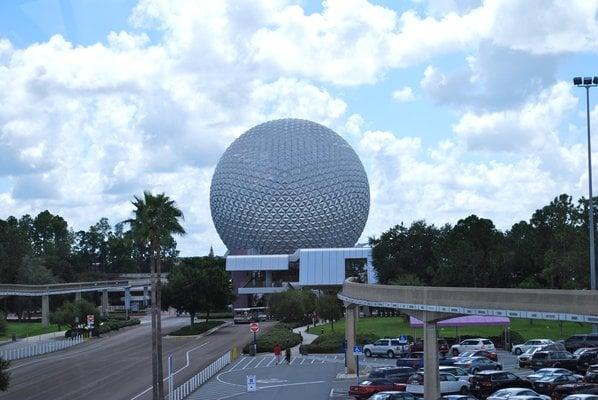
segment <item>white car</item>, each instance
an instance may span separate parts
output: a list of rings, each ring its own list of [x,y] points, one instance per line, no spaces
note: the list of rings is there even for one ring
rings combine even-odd
[[[552,340],[548,339],[532,339],[534,340],[529,340],[525,343],[514,346],[512,350],[512,353],[516,355],[520,355],[526,351],[531,348],[537,348],[555,343]]]
[[[470,382],[470,378],[473,376],[463,369],[459,367],[451,366],[439,366],[439,371],[441,372],[448,373],[454,375],[458,379],[462,381],[469,382]],[[420,373],[423,373],[425,369],[421,368],[416,372]]]
[[[440,387],[440,391],[442,395],[456,393],[465,394],[469,393],[470,382],[460,380],[452,374],[441,372],[439,373]],[[424,374],[419,372],[412,375],[407,382],[406,392],[418,395],[423,395],[424,391]]]
[[[570,395],[564,398],[563,400],[598,400],[598,395],[588,394],[573,394],[575,395]]]
[[[450,353],[454,356],[456,356],[463,352],[467,351],[480,350],[495,351],[495,347],[492,341],[488,339],[482,338],[478,338],[476,339],[471,339],[463,340],[461,343],[453,345],[450,349]]]
[[[518,397],[523,396],[531,396],[538,397],[544,400],[552,400],[549,396],[539,394],[533,390],[528,388],[505,388],[497,391],[487,398],[487,400],[511,400]]]
[[[375,355],[382,356],[386,356],[390,358],[394,358],[395,356],[403,353],[408,352],[408,344],[403,345],[398,338],[382,338],[371,344],[368,344],[363,347],[363,352],[366,357],[370,357]]]

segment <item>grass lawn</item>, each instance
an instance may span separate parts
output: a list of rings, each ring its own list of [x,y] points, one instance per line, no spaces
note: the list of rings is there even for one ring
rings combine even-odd
[[[524,339],[542,338],[555,339],[564,339],[576,333],[591,333],[591,328],[589,324],[582,324],[574,322],[562,322],[562,333],[558,321],[542,320],[532,320],[531,325],[529,319],[511,318],[511,330],[517,332],[522,335]],[[410,335],[419,338],[423,337],[423,329],[419,328],[415,329],[410,327],[408,322],[400,317],[368,317],[358,319],[358,333],[373,333],[380,337],[396,337],[402,335]],[[498,336],[503,332],[502,327],[493,326],[481,327],[462,327],[458,329],[458,335],[468,335],[480,337]],[[457,332],[456,328],[439,328],[438,337],[457,337]],[[329,323],[315,328],[310,328],[309,332],[320,335],[323,329],[324,333],[331,332],[331,327]],[[344,319],[334,323],[334,330],[344,332]]]
[[[13,332],[16,333],[17,338],[24,338],[37,335],[59,331],[58,325],[50,325],[47,327],[42,326],[41,322],[7,322],[7,329],[4,336],[0,336],[0,340],[10,339]],[[67,329],[65,326],[63,329]]]

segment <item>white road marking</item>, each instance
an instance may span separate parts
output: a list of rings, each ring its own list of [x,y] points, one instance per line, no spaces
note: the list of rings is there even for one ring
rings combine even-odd
[[[273,357],[271,361],[265,366],[268,367],[276,360],[276,357]]]
[[[316,359],[312,359],[311,362],[311,364],[314,364],[315,360]]]
[[[193,351],[202,347],[203,347],[209,343],[209,341],[208,341],[187,351],[186,354],[186,365],[180,368],[173,373],[173,376],[189,366],[190,364],[190,360],[189,353]],[[142,392],[130,399],[134,400],[142,396],[151,390],[153,386],[150,386],[150,387],[146,389]],[[163,381],[167,381],[169,377],[167,375],[163,380]]]
[[[320,381],[302,382],[285,384],[273,385],[258,387],[258,390],[262,390],[264,389],[282,387],[291,386],[295,386],[311,384],[325,383],[327,382],[322,380]]]
[[[244,370],[256,359],[252,358],[251,358],[249,362],[241,369]]]
[[[300,364],[303,365],[303,363],[304,363],[306,359],[304,358],[302,359]]]
[[[292,365],[294,361],[295,362],[298,358],[294,358],[290,361],[289,365]]]
[[[261,359],[254,368],[258,368],[261,363],[267,359],[267,357],[265,357],[261,358]]]

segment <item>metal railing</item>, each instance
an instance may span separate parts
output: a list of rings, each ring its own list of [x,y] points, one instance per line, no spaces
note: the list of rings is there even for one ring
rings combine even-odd
[[[164,398],[167,400],[183,400],[231,362],[231,351],[229,351],[215,361],[181,385],[169,392],[169,394]],[[170,375],[169,380],[174,379]]]
[[[78,337],[61,340],[33,344],[17,348],[0,350],[0,358],[10,361],[31,357],[48,353],[64,349],[84,342],[85,338],[82,336],[76,336]]]
[[[0,295],[35,296],[70,293],[92,291],[97,291],[107,289],[123,289],[126,287],[130,286],[129,281],[125,280],[118,281],[108,281],[86,282],[64,283],[58,284],[36,285],[6,284],[0,284]]]

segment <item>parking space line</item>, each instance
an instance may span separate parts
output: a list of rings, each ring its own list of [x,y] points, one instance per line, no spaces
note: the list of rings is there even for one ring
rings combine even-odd
[[[265,366],[268,367],[276,360],[276,357],[273,357],[271,361]]]
[[[311,363],[312,365],[315,361],[315,359],[311,359]]]
[[[292,365],[294,361],[295,362],[298,358],[296,357],[294,358],[290,361],[289,365]]]
[[[243,358],[231,368],[227,371],[232,371],[242,363],[247,360],[247,358]]]
[[[304,363],[306,359],[304,357],[301,361],[300,365],[304,365],[302,364]]]
[[[244,370],[251,364],[252,364],[252,362],[256,359],[250,359],[249,363],[248,363],[241,369]]]
[[[265,357],[261,358],[261,359],[254,368],[258,368],[261,363],[267,359],[267,357]]]

